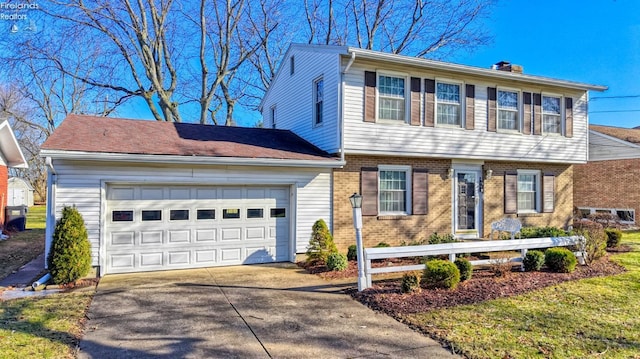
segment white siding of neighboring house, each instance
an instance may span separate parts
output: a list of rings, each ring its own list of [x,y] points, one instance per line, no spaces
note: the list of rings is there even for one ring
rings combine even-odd
[[[640,145],[634,144],[609,136],[600,133],[596,131],[590,131],[589,136],[589,161],[617,160],[622,159],[631,159],[640,158]]]
[[[0,166],[5,166],[6,168],[7,164],[7,163],[1,151],[0,153]]]
[[[487,131],[487,87],[503,86],[513,88],[519,88],[523,91],[540,93],[546,91],[558,94],[559,89],[548,89],[527,85],[492,83],[485,79],[479,78],[468,79],[464,77],[447,74],[431,73],[423,70],[407,73],[408,76],[433,79],[438,77],[451,78],[475,85],[475,130],[456,128],[412,126],[408,124],[388,124],[363,122],[364,90],[364,71],[379,71],[385,68],[372,65],[360,65],[356,62],[345,76],[345,126],[345,153],[373,153],[383,155],[401,155],[469,159],[489,159],[498,160],[573,163],[584,163],[587,159],[587,95],[584,91],[566,90],[560,94],[573,98],[573,138],[568,138],[555,135],[542,136],[491,132]],[[403,71],[396,67],[393,71]],[[425,106],[421,103],[421,113]]]
[[[330,153],[336,153],[340,150],[339,129],[339,111],[338,102],[340,90],[340,63],[338,50],[316,50],[313,45],[293,45],[282,61],[282,66],[264,99],[262,106],[263,123],[265,128],[272,128],[271,115],[271,109],[274,105],[276,109],[276,128],[290,130],[321,149]],[[322,75],[324,82],[324,109],[323,124],[319,126],[314,126],[313,117],[313,82]],[[290,74],[289,62],[292,55],[295,60],[295,70],[293,75]],[[305,51],[297,51],[301,47]]]
[[[105,220],[105,214],[100,212],[105,204],[104,182],[114,183],[151,184],[192,184],[217,186],[232,185],[289,185],[293,187],[290,213],[297,219],[294,225],[294,244],[296,252],[304,252],[309,241],[312,226],[315,220],[323,218],[327,223],[331,223],[331,210],[330,169],[317,169],[266,167],[200,166],[196,167],[147,165],[138,163],[129,165],[116,163],[71,161],[54,160],[54,165],[57,175],[57,182],[55,194],[55,206],[56,220],[60,217],[63,206],[76,206],[84,218],[92,248],[94,266],[100,265],[99,261],[101,220]]]

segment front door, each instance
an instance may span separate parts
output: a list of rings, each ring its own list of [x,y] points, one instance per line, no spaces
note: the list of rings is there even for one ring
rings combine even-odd
[[[454,213],[455,231],[457,236],[466,237],[478,237],[480,215],[479,211],[481,199],[479,188],[480,178],[480,171],[460,170],[455,170],[455,182],[454,186],[455,190],[454,199]]]

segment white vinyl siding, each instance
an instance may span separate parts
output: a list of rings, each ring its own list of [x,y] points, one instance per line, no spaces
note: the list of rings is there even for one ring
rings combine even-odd
[[[101,239],[101,222],[110,219],[102,207],[105,200],[105,188],[108,183],[116,183],[139,184],[139,183],[219,186],[240,185],[289,186],[292,196],[290,208],[293,231],[293,247],[298,253],[306,250],[313,223],[321,217],[331,224],[331,192],[330,187],[331,169],[278,168],[237,166],[169,166],[163,167],[147,166],[139,163],[130,165],[106,162],[96,163],[80,161],[54,160],[54,166],[57,172],[57,179],[55,195],[56,218],[59,219],[63,205],[76,206],[84,218],[92,248],[93,266],[101,265],[99,259]],[[222,212],[215,215],[222,216]]]
[[[626,159],[633,159],[640,158],[640,145],[635,144],[628,142],[609,136],[603,134],[596,131],[589,131],[589,160],[592,161],[613,160]]]
[[[439,80],[436,84],[436,123],[439,125],[447,125],[461,127],[462,107],[461,102],[462,96],[460,84],[441,82]]]

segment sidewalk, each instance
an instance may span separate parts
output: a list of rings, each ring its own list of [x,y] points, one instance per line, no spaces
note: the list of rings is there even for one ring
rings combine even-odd
[[[21,267],[15,272],[0,281],[0,288],[12,287],[16,287],[18,288],[31,286],[32,282],[38,278],[34,278],[43,271],[45,267],[45,257],[44,252],[37,257],[28,263]]]

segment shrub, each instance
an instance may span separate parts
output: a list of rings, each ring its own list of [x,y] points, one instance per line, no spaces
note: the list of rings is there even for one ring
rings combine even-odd
[[[569,249],[560,247],[556,247],[547,249],[544,254],[546,266],[551,270],[555,272],[571,273],[575,270],[577,263],[577,259],[575,255]]]
[[[357,260],[357,246],[355,245],[350,245],[348,248],[347,254],[347,258],[349,261],[353,261]]]
[[[619,246],[622,238],[622,231],[618,229],[612,228],[606,228],[605,232],[607,236],[607,245],[605,245],[609,248],[614,248]]]
[[[458,269],[460,273],[460,279],[461,281],[465,281],[471,278],[473,269],[471,264],[470,261],[464,258],[457,258],[454,263]]]
[[[490,260],[489,269],[496,277],[504,277],[511,273],[513,266],[509,257],[502,257],[500,258],[495,258]]]
[[[51,248],[47,259],[49,269],[53,282],[57,284],[65,284],[74,282],[80,278],[87,275],[91,269],[91,247],[83,218],[76,208],[65,206],[62,211],[62,216],[57,222],[54,230]]]
[[[521,230],[521,238],[539,238],[554,237],[558,237],[567,236],[568,234],[567,232],[559,228],[555,227],[551,227],[547,226],[548,227],[523,227]]]
[[[460,272],[455,264],[447,260],[435,259],[434,260],[430,260],[425,263],[426,267],[421,282],[422,286],[426,288],[437,288],[454,289],[460,281]]]
[[[618,216],[610,213],[611,212],[598,212],[587,215],[587,220],[594,222],[601,224],[605,228],[620,228],[621,224],[620,220]]]
[[[436,232],[436,233],[431,234],[428,239],[428,244],[433,244],[450,243],[457,242],[454,235],[449,233],[450,234],[446,234],[440,235]]]
[[[528,250],[523,260],[523,264],[525,271],[539,271],[542,267],[545,261],[545,256],[543,252],[538,250]]]
[[[327,225],[323,219],[319,219],[314,223],[308,249],[306,253],[308,263],[319,261],[322,261],[326,263],[329,254],[338,252],[338,251]]]
[[[415,274],[404,274],[402,279],[402,283],[401,287],[402,293],[405,293],[420,292],[421,288],[420,287],[420,279],[419,275]]]
[[[327,268],[332,271],[342,271],[346,269],[347,269],[348,265],[347,256],[341,253],[330,253],[327,258],[326,263],[327,264]]]
[[[587,220],[574,222],[574,231],[577,235],[581,235],[585,237],[586,241],[581,249],[584,255],[585,263],[590,264],[602,257],[606,254],[607,236],[604,231],[603,226],[599,223]]]
[[[383,248],[381,247],[387,248],[385,247],[390,247],[390,245],[388,243],[384,242],[380,242],[374,247],[377,248]]]

